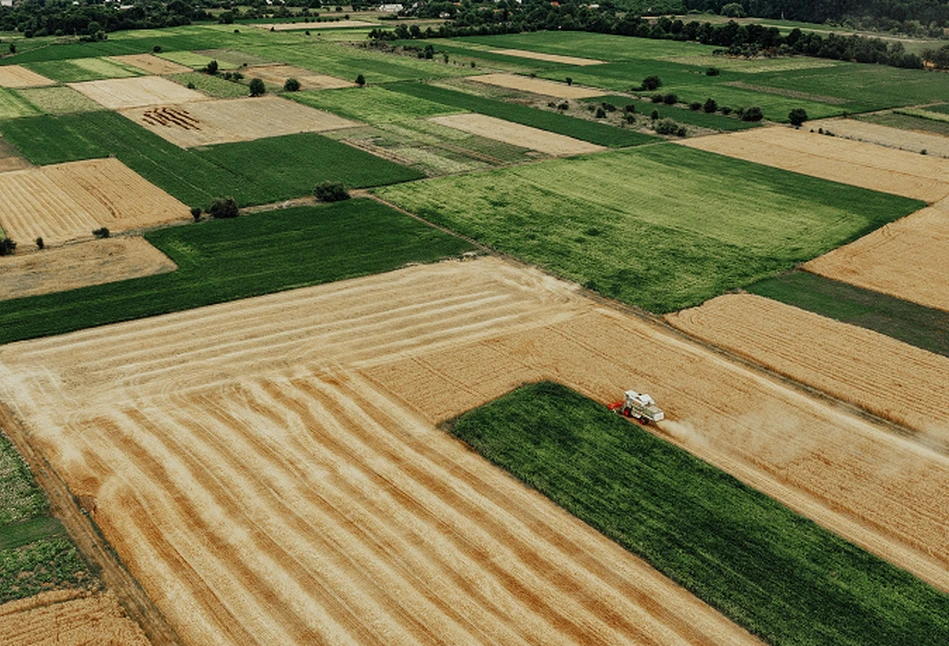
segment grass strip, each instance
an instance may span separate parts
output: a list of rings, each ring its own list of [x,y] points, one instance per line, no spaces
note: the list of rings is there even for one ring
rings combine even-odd
[[[413,82],[402,82],[385,85],[388,89],[447,105],[571,137],[599,145],[610,147],[634,146],[659,140],[655,137],[633,131],[524,106],[421,83]]]
[[[763,296],[846,323],[855,325],[883,334],[933,353],[949,356],[949,313],[895,297],[803,271],[796,271],[758,282],[746,288],[749,292]]]
[[[390,271],[411,263],[427,263],[454,256],[473,248],[469,244],[369,199],[355,199],[328,205],[300,207],[153,231],[144,237],[174,260],[180,269],[174,272],[57,293],[6,301],[0,316],[0,344],[178,311],[295,288]]]
[[[659,113],[659,118],[669,118],[681,124],[690,125],[727,132],[759,127],[761,122],[746,122],[734,117],[701,111],[695,111],[684,108],[652,103],[651,101],[634,100],[629,97],[619,95],[586,98],[583,102],[596,104],[607,103],[614,105],[617,109],[622,110],[628,105],[633,104],[638,114],[648,116],[655,110]]]
[[[848,542],[735,479],[562,385],[547,382],[525,386],[466,414],[449,424],[449,431],[469,444],[480,454],[637,555],[748,630],[775,645],[896,644],[932,645],[949,643],[949,597],[902,570]]]
[[[64,534],[64,529],[59,520],[48,516],[41,516],[24,522],[0,527],[0,550],[12,549],[23,546],[43,538]]]

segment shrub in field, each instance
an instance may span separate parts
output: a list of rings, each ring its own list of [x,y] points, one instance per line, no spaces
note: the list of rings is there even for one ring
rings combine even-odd
[[[15,250],[17,245],[12,239],[8,238],[3,238],[0,242],[0,256],[14,255]]]
[[[718,107],[717,103],[713,98],[708,98],[706,102],[704,103],[703,108],[704,112],[711,114],[717,111]]]
[[[215,60],[211,60],[205,67],[203,70],[206,74],[213,76],[217,74],[219,69],[219,63]]]
[[[323,202],[335,202],[350,199],[350,195],[346,190],[342,182],[330,181],[324,181],[317,185],[314,192],[317,199]]]
[[[653,121],[659,118],[659,114],[658,110],[654,109],[651,112],[650,117]]]
[[[625,117],[625,122],[628,124],[633,124],[636,122],[636,118],[635,114],[631,113],[626,113],[624,119]]]
[[[565,80],[568,86],[572,86],[573,80],[571,77],[566,77]]]
[[[207,211],[212,218],[218,219],[237,218],[240,212],[236,200],[232,197],[219,197],[212,202]]]
[[[107,227],[102,227],[92,231],[93,235],[97,238],[101,239],[110,238],[110,232]]]
[[[702,103],[695,101],[697,102],[691,102],[689,105],[689,109],[693,111],[699,111],[703,107]]]
[[[791,125],[798,126],[802,125],[808,118],[807,112],[802,108],[795,108],[790,111],[788,118]]]
[[[35,241],[36,246],[39,250],[43,250],[45,247],[45,243],[42,237],[37,237]]]
[[[680,126],[675,134],[680,137],[686,137],[687,135],[687,130],[684,126]]]
[[[635,104],[629,103],[631,104],[627,104],[624,108],[624,112],[631,114],[635,114],[636,112],[636,108]]]
[[[596,110],[595,117],[599,119],[605,118],[607,116],[606,111],[602,108],[604,107],[598,107]]]
[[[656,93],[651,96],[651,101],[654,103],[662,103],[664,96],[660,93]]]
[[[611,103],[607,102],[603,102],[602,101],[601,106],[606,112],[615,112],[616,110],[616,106]]]
[[[155,45],[152,49],[153,53],[161,53],[162,49],[163,48],[159,45]]]
[[[201,219],[201,215],[203,211],[201,207],[192,207],[190,210],[191,215],[196,223]]]
[[[751,106],[744,110],[741,116],[743,121],[755,122],[763,120],[763,113],[760,107],[756,106]]]
[[[562,111],[566,111],[569,107],[569,103],[566,101],[564,101],[557,105],[557,109]]]
[[[291,92],[295,92],[300,90],[301,86],[300,82],[294,78],[288,78],[285,82],[283,88],[286,91]]]
[[[355,83],[360,87],[364,87],[366,83],[366,81],[364,75],[360,73],[356,76]],[[474,62],[472,62],[472,67],[474,67]]]
[[[720,74],[720,69],[715,67],[709,67],[706,71],[706,75],[709,76],[719,76]]]
[[[663,102],[667,105],[673,105],[678,102],[678,96],[674,93],[669,93],[663,96]]]
[[[662,86],[662,82],[659,76],[647,76],[643,81],[640,87],[641,90],[648,91],[653,91],[657,89]]]
[[[657,134],[666,135],[670,135],[677,134],[679,130],[679,125],[674,120],[667,118],[656,121],[654,129]]]
[[[260,96],[266,93],[266,87],[263,80],[259,78],[255,78],[251,80],[249,85],[250,95],[254,97]]]
[[[731,108],[727,106],[722,106],[720,109],[721,114],[725,115],[729,115],[732,111],[732,108]]]

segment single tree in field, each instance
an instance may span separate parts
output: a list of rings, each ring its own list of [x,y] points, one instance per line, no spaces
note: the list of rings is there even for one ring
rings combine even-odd
[[[643,81],[640,87],[641,90],[648,91],[653,91],[657,89],[662,86],[662,82],[659,76],[647,76]]]
[[[364,87],[364,86],[366,82],[364,75],[360,73],[356,76],[355,83],[360,87]]]
[[[301,86],[300,82],[294,78],[288,78],[284,84],[284,90],[290,92],[295,92],[300,90]]]
[[[789,121],[793,126],[798,127],[808,120],[808,116],[806,112],[803,108],[795,108],[790,111],[788,117]]]
[[[208,214],[215,219],[236,218],[239,214],[239,209],[235,199],[232,197],[219,197],[214,200],[207,210]]]
[[[17,245],[12,239],[8,238],[0,239],[0,256],[14,255],[15,250]]]
[[[249,84],[250,96],[255,97],[260,96],[266,93],[266,87],[263,80],[259,78],[253,78]]]
[[[316,198],[323,202],[332,202],[350,199],[350,195],[346,190],[342,182],[336,182],[327,180],[322,182],[316,186],[314,191]]]
[[[754,122],[761,121],[763,118],[763,114],[762,109],[758,106],[750,106],[741,113],[741,118],[743,121]]]
[[[201,207],[193,207],[189,210],[195,222],[200,221],[202,213]]]
[[[42,237],[37,237],[35,241],[36,246],[39,250],[43,250],[45,247],[45,243]]]
[[[573,81],[572,77],[566,77],[565,80],[568,86],[572,86]]]
[[[713,98],[708,98],[706,102],[704,103],[703,108],[704,112],[711,114],[717,111],[718,107],[717,103]]]
[[[213,76],[217,74],[219,69],[219,65],[216,60],[212,60],[205,66],[204,70],[206,74]]]
[[[97,238],[104,239],[110,237],[110,230],[106,227],[102,227],[92,231],[93,235]]]

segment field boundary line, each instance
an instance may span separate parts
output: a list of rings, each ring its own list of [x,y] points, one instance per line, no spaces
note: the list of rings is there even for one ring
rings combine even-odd
[[[154,603],[147,595],[139,583],[120,561],[114,549],[104,537],[100,529],[91,516],[82,509],[78,501],[67,485],[42,454],[32,446],[28,429],[5,402],[0,401],[0,428],[10,439],[19,453],[27,463],[37,482],[49,497],[52,515],[60,520],[81,553],[104,583],[107,590],[111,590],[128,616],[140,626],[153,646],[179,646],[183,644],[177,634]]]

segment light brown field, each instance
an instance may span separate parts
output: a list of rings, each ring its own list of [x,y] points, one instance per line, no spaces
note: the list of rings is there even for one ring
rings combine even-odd
[[[756,128],[740,132],[692,138],[675,142],[687,146],[839,182],[932,202],[939,200],[949,195],[949,160],[910,152],[883,148],[877,145],[828,136],[787,127],[776,126],[765,128]]]
[[[110,592],[102,592],[91,594],[76,590],[61,590],[42,593],[33,597],[0,605],[0,642],[14,646],[89,646],[93,644],[101,646],[148,646],[149,642],[139,626],[127,617],[115,598]]]
[[[32,167],[26,159],[19,155],[18,151],[0,136],[0,173]]]
[[[77,494],[95,499],[95,519],[122,559],[188,643],[479,643],[625,643],[744,643],[750,637],[598,533],[487,463],[432,425],[532,379],[552,378],[605,402],[637,386],[653,394],[670,416],[658,429],[665,437],[940,587],[949,590],[949,461],[914,442],[892,435],[638,319],[611,310],[580,296],[575,287],[492,258],[421,267],[0,347],[0,393],[26,424],[36,445]]]
[[[530,59],[546,61],[579,66],[587,66],[603,64],[606,61],[569,56],[550,54],[518,49],[494,49],[489,51],[491,53]]]
[[[711,300],[699,307],[668,315],[667,320],[683,331],[744,356],[794,379],[918,431],[941,450],[949,452],[949,358],[922,350],[873,331],[843,323],[775,301],[751,294],[729,294]]]
[[[308,30],[314,30],[338,28],[371,27],[379,26],[380,23],[357,20],[341,20],[333,22],[311,22],[259,24],[250,25],[262,29],[277,31]]]
[[[887,225],[847,245],[838,248],[805,264],[804,268],[811,272],[949,312],[949,198]]]
[[[40,236],[48,246],[72,240],[92,237],[91,231],[104,226],[113,231],[129,230],[184,219],[190,215],[188,207],[142,178],[115,158],[108,158],[67,163],[0,173],[0,200],[6,207],[0,215],[0,224],[11,238],[22,243],[30,243]]]
[[[930,155],[949,157],[949,138],[941,135],[897,128],[846,118],[837,118],[808,122],[805,127],[816,130],[821,128],[841,137],[908,151],[918,153],[924,150]]]
[[[159,76],[138,77],[102,80],[67,84],[108,109],[116,110],[163,104],[190,102],[205,100],[209,97]]]
[[[184,148],[196,146],[243,141],[302,132],[316,132],[351,127],[358,124],[330,113],[274,96],[203,101],[192,103],[120,110],[121,114],[150,130],[172,143]]]
[[[19,65],[0,66],[0,87],[7,88],[19,88],[55,85],[56,81],[50,79],[23,67]]]
[[[282,64],[280,65],[264,65],[252,67],[245,72],[246,78],[261,78],[267,87],[282,88],[287,79],[294,78],[300,82],[302,90],[315,89],[333,89],[349,87],[355,87],[354,83],[328,75],[318,74],[302,68]]]
[[[603,147],[570,137],[480,114],[458,114],[431,118],[430,121],[466,132],[555,156],[568,156],[603,151]]]
[[[150,74],[161,76],[165,75],[191,72],[192,69],[183,65],[149,54],[133,54],[129,55],[112,56],[107,58],[118,62],[136,67]]]
[[[141,237],[123,237],[97,240],[45,250],[41,252],[11,256],[0,258],[0,300],[10,299],[55,292],[173,271],[177,266],[169,258]]]
[[[547,80],[505,73],[497,73],[469,77],[472,81],[548,96],[567,99],[576,99],[606,95],[604,91],[592,88],[566,84]]]

